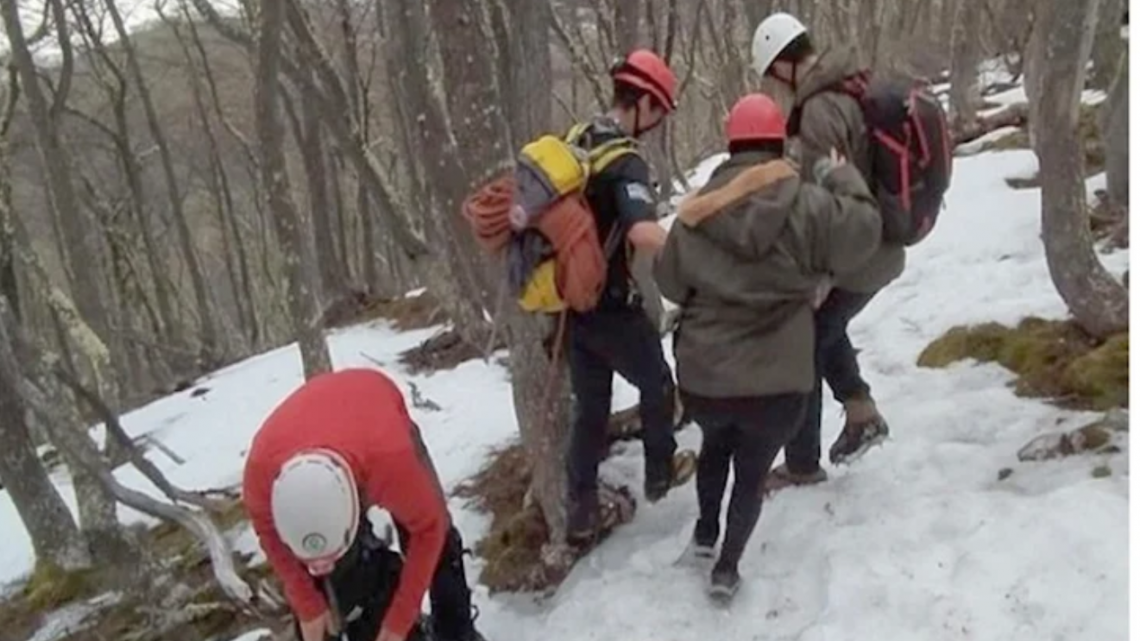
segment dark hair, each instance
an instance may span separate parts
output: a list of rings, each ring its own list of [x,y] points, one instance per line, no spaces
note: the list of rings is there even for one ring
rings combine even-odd
[[[815,53],[815,49],[808,34],[804,33],[797,37],[791,42],[779,53],[775,59],[777,61],[783,61],[797,64],[801,62],[809,56]]]
[[[753,152],[761,152],[783,156],[785,148],[784,140],[744,140],[729,143],[729,149],[730,155]]]
[[[613,106],[625,109],[634,109],[642,96],[648,93],[644,90],[624,82],[615,80],[613,83]]]

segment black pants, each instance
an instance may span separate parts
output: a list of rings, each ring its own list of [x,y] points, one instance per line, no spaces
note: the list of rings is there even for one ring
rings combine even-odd
[[[826,381],[837,401],[842,403],[855,398],[869,395],[870,388],[861,376],[856,353],[848,333],[848,327],[853,318],[866,307],[874,295],[833,289],[815,314],[816,347],[815,352],[815,384],[800,428],[786,447],[785,458],[790,472],[809,475],[819,469],[821,456],[822,382]]]
[[[718,566],[735,569],[759,518],[763,502],[765,480],[777,454],[799,428],[808,398],[806,394],[789,394],[747,398],[715,399],[683,394],[682,399],[691,416],[702,429],[703,438],[696,476],[696,484],[700,514],[694,534],[698,543],[711,546],[718,540],[720,532],[720,511],[731,464],[735,475]]]
[[[431,605],[432,637],[433,641],[470,641],[473,637],[474,628],[471,604],[471,592],[467,583],[463,561],[463,543],[459,531],[453,525],[449,530],[429,590],[429,598]],[[397,530],[402,550],[407,554],[409,542],[409,536],[405,528],[397,524]]]
[[[463,557],[464,548],[460,532],[452,525],[449,529],[429,590],[429,599],[431,604],[433,639],[437,641],[467,641],[473,637],[473,624],[471,604],[471,592],[466,579]],[[417,426],[412,424],[412,439],[421,460],[435,480],[440,498],[446,505],[446,499],[432,460]],[[403,525],[396,521],[396,527],[401,547],[406,557],[410,549],[410,535]]]
[[[575,404],[575,412],[567,468],[570,498],[575,510],[588,509],[596,501],[598,469],[607,445],[607,427],[611,411],[613,377],[616,372],[638,389],[640,394],[640,415],[645,453],[645,471],[647,483],[668,479],[676,446],[673,421],[674,389],[672,375],[664,356],[659,334],[642,309],[627,308],[569,316],[567,320],[567,355]]]

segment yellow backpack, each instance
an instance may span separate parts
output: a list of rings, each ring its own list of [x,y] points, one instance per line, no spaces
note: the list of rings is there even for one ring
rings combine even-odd
[[[621,136],[587,150],[580,144],[589,124],[577,124],[563,137],[545,134],[521,148],[514,171],[514,190],[510,215],[511,234],[507,257],[509,283],[522,310],[534,313],[558,313],[568,309],[583,312],[594,307],[605,285],[608,260],[619,243],[616,224],[603,248],[598,236],[595,217],[584,194],[590,178],[626,155],[638,153],[636,140]]]

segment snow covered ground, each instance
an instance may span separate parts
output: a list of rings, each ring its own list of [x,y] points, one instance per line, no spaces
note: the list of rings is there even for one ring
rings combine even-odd
[[[1027,315],[1060,318],[1067,312],[1049,280],[1040,239],[1039,190],[1010,190],[1003,178],[1034,172],[1036,160],[1029,151],[1006,151],[957,159],[947,206],[932,237],[910,252],[906,273],[873,301],[852,326],[863,369],[892,428],[892,440],[849,467],[831,469],[826,485],[783,492],[768,502],[741,568],[746,582],[730,611],[713,610],[704,600],[701,575],[671,565],[687,541],[697,511],[692,484],[654,506],[641,505],[636,519],[581,562],[553,600],[539,605],[520,597],[490,597],[478,586],[479,625],[491,641],[687,640],[819,640],[962,639],[1012,641],[1124,639],[1128,628],[1128,454],[1018,464],[1016,450],[1038,434],[1092,418],[1013,396],[1007,371],[993,365],[962,364],[945,370],[920,370],[914,363],[922,348],[952,325],[993,320],[1010,324]],[[209,391],[195,397],[190,390],[160,400],[123,417],[131,434],[150,433],[187,461],[179,466],[157,451],[148,454],[177,484],[195,489],[231,485],[239,480],[244,451],[261,419],[302,380],[298,352],[292,345],[221,370],[195,385]],[[447,372],[412,377],[397,364],[396,355],[433,334],[433,329],[398,334],[382,323],[336,331],[328,337],[336,367],[383,365],[408,392],[412,383],[442,410],[412,409],[447,487],[452,487],[479,469],[488,451],[514,437],[516,430],[506,372],[494,362],[471,361]],[[6,493],[0,493],[0,584],[15,580],[32,568],[32,548]],[[629,443],[603,466],[603,475],[639,488],[641,446]],[[482,536],[488,520],[453,499],[457,523],[470,544]],[[825,410],[825,447],[835,436],[842,421],[837,406],[829,402]],[[614,403],[621,408],[637,401],[632,387],[618,379]],[[131,487],[158,492],[130,467],[116,474]],[[1127,251],[1101,257],[1117,275],[1129,266]],[[699,446],[699,431],[691,427],[681,434],[682,445]],[[64,473],[54,475],[74,509],[73,491]],[[1094,480],[1089,470],[1104,462],[1114,473]],[[696,170],[695,184],[708,177],[713,161]],[[247,531],[238,537],[239,548],[257,546]],[[480,572],[477,560],[468,567],[472,584]],[[1015,473],[999,483],[998,471],[1008,466]],[[124,508],[128,522],[143,517]],[[1090,180],[1090,188],[1103,184],[1103,176]]]

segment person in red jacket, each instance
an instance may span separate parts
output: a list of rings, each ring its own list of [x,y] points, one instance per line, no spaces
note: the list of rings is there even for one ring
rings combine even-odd
[[[395,521],[406,558],[395,593],[383,617],[377,641],[404,641],[420,617],[422,598],[430,589],[433,635],[440,641],[474,641],[482,639],[475,630],[471,614],[470,591],[464,574],[462,537],[451,521],[439,480],[400,390],[386,375],[371,369],[347,369],[314,377],[292,393],[270,414],[253,439],[244,470],[243,499],[257,536],[299,622],[303,641],[323,641],[344,613],[335,612],[317,586],[328,577],[353,546],[364,513],[372,504],[389,511]]]

